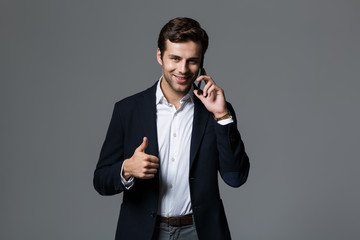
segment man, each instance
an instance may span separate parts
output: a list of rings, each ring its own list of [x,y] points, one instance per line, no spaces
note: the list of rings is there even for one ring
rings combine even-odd
[[[198,76],[208,44],[208,37],[197,21],[189,18],[175,18],[167,23],[161,30],[158,41],[157,60],[162,67],[162,77],[151,88],[122,100],[116,103],[106,137],[94,175],[94,187],[102,195],[111,195],[123,192],[123,201],[117,226],[116,239],[231,239],[218,187],[218,171],[226,183],[233,187],[239,187],[246,181],[249,170],[249,162],[238,130],[234,111],[230,104],[225,101],[224,91],[202,69],[202,75]],[[195,87],[194,82],[206,82],[202,92]]]

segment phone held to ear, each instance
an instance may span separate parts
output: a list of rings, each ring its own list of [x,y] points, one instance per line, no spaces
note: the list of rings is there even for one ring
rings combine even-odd
[[[202,58],[199,70],[198,77],[201,77],[199,76],[204,75],[204,71],[203,66],[204,56],[202,56]],[[198,83],[196,87],[197,91],[197,94],[202,94],[203,92],[200,87],[201,86],[201,82],[203,81],[198,82]]]

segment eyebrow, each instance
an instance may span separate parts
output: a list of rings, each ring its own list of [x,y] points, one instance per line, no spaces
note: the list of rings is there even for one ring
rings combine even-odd
[[[171,54],[167,55],[170,57],[175,57],[180,58],[182,57],[175,55]]]
[[[191,58],[187,59],[187,61],[192,60],[199,60],[202,58],[196,57],[189,57]],[[167,55],[171,58],[175,57],[178,58],[183,58],[177,55],[171,54]]]

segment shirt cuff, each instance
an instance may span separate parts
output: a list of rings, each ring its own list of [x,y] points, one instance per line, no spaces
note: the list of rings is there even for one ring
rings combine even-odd
[[[127,181],[123,176],[122,174],[123,172],[124,161],[121,168],[120,177],[121,175],[121,182],[124,186],[126,190],[130,190],[134,185],[135,181],[134,177],[132,175]]]
[[[216,122],[219,124],[222,125],[226,125],[234,122],[232,116],[229,117],[231,118],[224,119]]]

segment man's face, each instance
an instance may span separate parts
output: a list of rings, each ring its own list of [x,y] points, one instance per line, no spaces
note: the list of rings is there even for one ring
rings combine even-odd
[[[174,43],[167,40],[166,43],[166,49],[161,60],[161,53],[159,49],[157,51],[157,59],[159,63],[162,67],[163,76],[165,81],[162,81],[161,86],[165,96],[172,97],[181,97],[187,94],[193,82],[196,80],[200,66],[202,50],[201,44],[191,41],[179,43]]]

